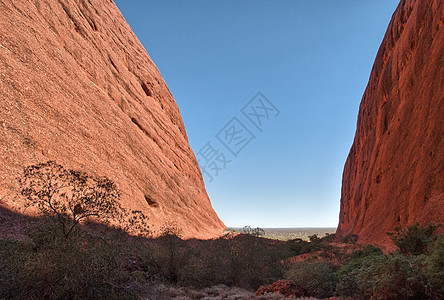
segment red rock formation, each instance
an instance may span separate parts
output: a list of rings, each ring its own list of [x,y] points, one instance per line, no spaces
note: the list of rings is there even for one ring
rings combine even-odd
[[[25,166],[53,159],[67,168],[82,170],[89,173],[107,177],[116,182],[123,194],[121,200],[124,207],[141,210],[148,215],[155,229],[166,221],[175,221],[182,229],[185,237],[209,238],[219,235],[225,227],[211,207],[195,157],[189,145],[179,110],[169,90],[156,67],[112,0],[45,0],[23,1],[0,0],[0,199],[11,206],[20,207],[22,203],[17,193],[17,179]]]
[[[397,225],[404,226],[415,222],[426,223],[444,223],[444,27],[444,0],[401,0],[392,18],[377,55],[360,107],[355,138],[344,168],[342,188],[340,218],[337,233],[342,236],[351,233],[358,233],[360,242],[369,243],[387,243],[386,232],[392,230]]]

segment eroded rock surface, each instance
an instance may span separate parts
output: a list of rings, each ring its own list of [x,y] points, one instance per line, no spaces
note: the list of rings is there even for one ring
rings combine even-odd
[[[344,168],[342,189],[340,218],[337,233],[341,235],[352,233],[358,234],[360,242],[369,243],[387,243],[386,232],[392,230],[397,225],[403,226],[416,222],[425,224],[430,222],[444,223],[444,30],[444,0],[401,0],[393,16],[379,50],[360,107],[355,138]]]
[[[123,193],[121,201],[124,207],[140,210],[147,214],[154,230],[166,222],[175,222],[183,231],[184,237],[209,238],[219,235],[225,227],[211,207],[195,157],[189,145],[179,110],[169,90],[156,67],[114,3],[109,0],[44,0],[24,1],[0,0],[0,200],[18,209],[24,204],[18,195],[17,179],[25,166],[53,159],[67,168],[81,170],[112,179]]]

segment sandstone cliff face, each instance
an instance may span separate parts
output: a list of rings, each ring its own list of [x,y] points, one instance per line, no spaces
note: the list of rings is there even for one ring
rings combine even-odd
[[[392,230],[397,225],[403,226],[416,222],[425,223],[434,222],[444,223],[444,28],[444,0],[401,0],[393,16],[379,50],[360,107],[355,138],[344,168],[342,188],[340,218],[337,233],[341,235],[352,233],[359,234],[361,243],[387,243],[386,232]]]
[[[0,0],[0,201],[19,208],[23,204],[18,194],[17,180],[24,166],[53,159],[68,168],[81,170],[112,179],[123,193],[121,201],[124,207],[141,210],[148,215],[154,229],[166,221],[174,221],[183,229],[185,237],[209,238],[219,235],[225,227],[211,207],[195,157],[189,145],[179,110],[169,90],[156,67],[112,1],[108,0],[42,0],[24,1]]]

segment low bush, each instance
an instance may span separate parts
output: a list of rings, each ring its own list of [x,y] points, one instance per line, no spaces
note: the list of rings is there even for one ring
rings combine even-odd
[[[267,240],[250,235],[239,235],[232,238],[222,238],[212,241],[200,241],[202,244],[191,250],[187,264],[181,273],[180,280],[181,284],[190,285],[196,287],[206,287],[219,284],[223,284],[229,286],[237,286],[249,289],[255,290],[261,285],[270,284],[275,281],[282,278],[285,271],[285,266],[283,260],[289,257],[289,252],[284,243],[276,245]]]
[[[379,249],[373,246],[367,246],[366,248],[356,251],[350,255],[348,259],[338,272],[339,282],[336,288],[336,294],[343,296],[351,297],[354,299],[429,299],[429,295],[432,290],[437,294],[436,287],[430,284],[430,277],[427,273],[427,261],[428,259],[426,255],[414,255],[406,256],[399,253],[390,254],[386,255]],[[430,291],[427,291],[427,286],[430,286]]]
[[[387,233],[391,239],[398,248],[401,253],[405,255],[419,255],[424,253],[428,250],[428,246],[432,244],[436,238],[434,234],[437,228],[441,227],[434,224],[430,224],[426,226],[422,226],[417,223],[416,224],[410,225],[405,228],[396,227],[394,232]]]
[[[207,241],[180,239],[181,231],[173,223],[163,226],[157,239],[131,235],[122,229],[94,223],[79,223],[67,238],[57,216],[39,219],[38,225],[27,231],[23,240],[0,239],[0,299],[59,299],[63,298],[78,299],[104,298],[108,299],[159,298],[157,286],[189,287],[199,289],[220,285],[243,288],[253,291],[262,285],[267,286],[278,280],[285,278],[295,282],[308,296],[322,298],[330,297],[335,295],[357,299],[444,299],[444,237],[431,237],[433,243],[420,238],[428,246],[418,255],[414,254],[419,247],[407,248],[413,250],[384,254],[379,248],[369,246],[346,255],[324,240],[312,236],[311,242],[296,239],[285,242],[266,239],[252,235],[238,234]],[[341,267],[326,261],[305,261],[293,263],[293,256],[321,250],[315,257],[342,263]],[[424,235],[420,229],[414,236],[429,237],[428,230]],[[400,231],[408,236],[411,231]],[[331,260],[330,255],[341,258]]]
[[[329,297],[334,294],[337,283],[336,267],[327,262],[319,261],[314,262],[306,261],[302,261],[293,264],[287,273],[286,278],[295,282],[301,287],[307,291],[307,296],[323,298]]]
[[[437,238],[431,250],[430,249],[430,254],[426,257],[427,265],[426,273],[428,277],[428,282],[426,286],[426,292],[428,296],[432,299],[444,299],[444,236],[442,235],[438,238]]]
[[[286,243],[289,249],[292,253],[294,256],[303,254],[313,252],[320,250],[319,244],[317,243],[312,243],[308,241],[305,241],[299,238],[295,238],[297,239],[288,240]]]
[[[24,241],[2,240],[0,246],[0,261],[2,266],[0,276],[0,298],[17,299],[29,299],[40,298],[57,299],[68,298],[72,299],[103,298],[115,299],[124,298],[131,298],[134,292],[125,287],[125,283],[131,281],[130,274],[125,271],[123,255],[116,237],[111,238],[112,244],[105,238],[94,238],[82,231],[76,231],[72,233],[70,239],[66,239],[58,224],[50,223],[30,231],[28,239]]]
[[[153,249],[154,260],[159,267],[160,274],[163,278],[172,283],[177,283],[179,279],[179,274],[187,263],[188,257],[188,248],[185,242],[181,239],[182,235],[181,229],[174,223],[166,223],[161,227],[159,236],[156,242],[157,247]]]

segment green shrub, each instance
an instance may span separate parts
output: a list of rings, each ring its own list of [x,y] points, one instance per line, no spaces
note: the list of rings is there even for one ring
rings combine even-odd
[[[188,285],[201,288],[221,284],[229,286],[237,286],[249,289],[255,290],[261,285],[267,285],[282,278],[284,274],[285,268],[283,260],[287,258],[290,254],[284,243],[273,244],[269,240],[263,239],[250,235],[239,235],[232,238],[222,238],[212,241],[190,241],[191,245],[186,265],[179,271],[179,283],[182,285]]]
[[[333,242],[337,240],[336,234],[332,233],[334,234],[326,233],[324,237],[321,238],[321,241],[324,242],[329,243]]]
[[[195,242],[200,244],[191,250],[190,250],[187,264],[181,270],[179,276],[179,284],[187,286],[191,286],[199,288],[208,287],[220,284],[228,285],[232,284],[232,258],[230,254],[231,243],[232,239],[220,238],[213,241]]]
[[[145,292],[149,282],[146,276],[140,281],[140,273],[138,274],[131,269],[133,242],[136,238],[130,236],[122,231],[112,228],[101,231],[100,235],[93,236],[83,229],[71,232],[70,238],[66,239],[60,226],[56,220],[48,220],[29,231],[28,236],[24,241],[0,240],[0,299],[108,299],[131,299]],[[143,243],[138,242],[137,248],[143,248]]]
[[[287,240],[286,244],[294,256],[299,255],[307,253],[314,252],[320,250],[320,246],[319,243],[313,243],[306,241],[303,240],[299,238],[295,238],[297,239]]]
[[[293,264],[285,277],[290,280],[295,281],[298,285],[307,290],[307,296],[323,298],[333,296],[337,285],[337,276],[335,272],[335,267],[329,263],[320,261],[315,262],[305,261],[301,261]]]
[[[357,250],[350,254],[345,263],[338,272],[338,277],[339,281],[336,290],[338,295],[356,298],[360,296],[364,297],[370,297],[373,290],[373,283],[369,281],[367,282],[361,280],[366,272],[370,272],[371,266],[383,258],[383,254],[382,250],[369,244],[368,246],[361,250]]]
[[[281,263],[281,261],[286,255],[285,250],[277,245],[270,244],[268,240],[249,235],[241,235],[232,239],[229,244],[231,273],[232,277],[231,284],[250,289],[257,289],[260,285],[269,284],[279,279],[284,275]]]
[[[339,237],[339,241],[341,241],[343,243],[351,244],[355,244],[358,240],[359,236],[356,234],[348,234],[342,237]]]
[[[434,234],[435,230],[439,227],[438,225],[430,224],[426,226],[422,226],[417,223],[406,227],[408,228],[403,229],[400,227],[396,227],[394,232],[387,233],[390,237],[390,238],[398,248],[401,253],[405,255],[419,255],[425,253],[427,250],[429,245],[433,243],[436,238]]]
[[[427,257],[427,270],[426,270],[429,282],[426,287],[427,295],[432,299],[444,299],[444,235],[441,235],[435,242],[432,249]]]
[[[384,255],[380,249],[369,245],[365,249],[357,251],[351,255],[349,261],[338,271],[339,282],[336,288],[337,294],[358,299],[426,299],[425,291],[426,277],[424,273],[425,263],[425,256],[415,256],[407,257],[399,254],[391,255]]]
[[[424,256],[413,257],[409,257],[394,254],[394,255],[386,256],[380,263],[373,266],[375,273],[372,278],[373,284],[373,299],[427,299],[425,292],[425,288],[426,278],[423,271],[424,265]],[[365,278],[361,278],[361,281],[366,280]]]

